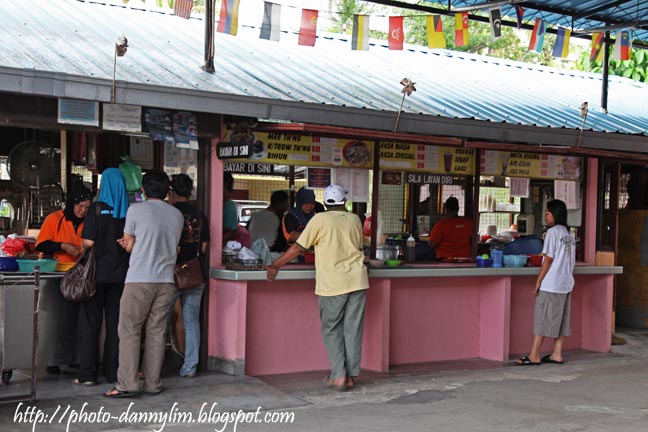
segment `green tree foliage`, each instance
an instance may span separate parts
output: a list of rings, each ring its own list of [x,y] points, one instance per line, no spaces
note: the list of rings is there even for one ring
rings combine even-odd
[[[613,53],[613,47],[610,47],[609,74],[629,78],[634,80],[648,83],[648,55],[645,50],[637,49],[632,50],[631,59],[622,61],[612,59]],[[589,71],[596,73],[602,73],[603,67],[602,62],[590,61],[590,51],[584,51],[579,57],[576,63],[577,70]]]
[[[340,33],[349,34],[352,32],[354,15],[371,14],[372,8],[367,6],[367,4],[358,0],[342,0],[337,3],[336,10],[332,17],[333,25],[330,31]]]

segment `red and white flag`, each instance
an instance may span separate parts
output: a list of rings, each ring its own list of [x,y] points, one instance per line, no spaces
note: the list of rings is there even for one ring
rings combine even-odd
[[[404,35],[403,22],[403,16],[389,16],[389,25],[388,46],[389,50],[403,50]]]
[[[174,7],[174,14],[179,17],[189,19],[193,5],[193,0],[175,0]]]
[[[299,34],[298,45],[315,46],[317,25],[318,14],[318,10],[302,9],[302,13],[301,24]]]

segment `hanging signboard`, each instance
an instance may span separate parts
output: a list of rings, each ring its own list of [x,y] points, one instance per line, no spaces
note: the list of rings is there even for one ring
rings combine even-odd
[[[490,151],[483,151],[481,158],[481,174],[485,175],[534,178],[539,179],[547,178],[550,179],[573,180],[580,180],[582,172],[582,158],[575,156],[541,154],[535,153]]]
[[[91,100],[83,100],[59,98],[58,101],[58,115],[57,119],[58,123],[67,124],[72,124],[92,126],[99,126],[99,103]]]
[[[380,167],[387,169],[409,171],[423,171],[427,173],[440,174],[449,174],[474,175],[474,150],[470,149],[449,147],[443,147],[415,144],[411,144],[392,142],[380,142]]]
[[[431,184],[452,185],[453,183],[454,177],[450,175],[442,175],[426,173],[407,173],[407,183],[414,184]]]
[[[264,164],[249,162],[237,162],[229,161],[224,163],[224,171],[236,174],[266,175],[272,175],[275,173],[274,168],[275,166],[271,164]]]
[[[142,120],[142,107],[134,105],[112,104],[103,103],[103,117],[102,128],[105,130],[109,130],[127,132],[141,132],[142,128],[141,124]]]

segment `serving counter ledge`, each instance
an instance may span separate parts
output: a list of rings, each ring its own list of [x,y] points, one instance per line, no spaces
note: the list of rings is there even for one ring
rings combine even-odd
[[[392,277],[405,278],[432,277],[481,276],[510,276],[537,275],[541,267],[523,267],[519,268],[503,267],[477,267],[473,264],[406,264],[395,267],[384,266],[378,267],[368,266],[370,278],[388,278]],[[253,281],[266,279],[266,274],[264,270],[247,271],[229,270],[222,268],[211,268],[210,277],[215,279],[232,280],[246,280]],[[288,265],[281,268],[277,274],[276,280],[304,280],[315,279],[315,271],[313,265]],[[618,274],[623,273],[623,268],[618,266],[596,266],[586,263],[578,263],[574,270],[574,275],[597,274],[603,275]]]
[[[481,358],[503,362],[527,351],[532,340],[534,297],[532,293],[540,267],[508,268],[484,268],[469,264],[416,264],[395,267],[369,267],[370,284],[366,302],[362,368],[386,373],[392,365],[475,358]],[[210,273],[209,320],[208,352],[210,369],[233,374],[261,375],[323,370],[328,368],[327,356],[320,335],[320,326],[315,283],[314,265],[288,265],[279,270],[275,281],[266,281],[266,271],[238,271],[212,267]],[[601,266],[579,263],[575,270],[575,286],[572,295],[572,335],[565,341],[565,349],[583,349],[608,353],[611,348],[613,275],[622,273],[622,267]],[[544,350],[549,350],[551,341],[547,340]]]

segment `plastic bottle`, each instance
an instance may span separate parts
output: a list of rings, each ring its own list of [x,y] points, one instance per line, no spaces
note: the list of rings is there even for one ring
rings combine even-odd
[[[406,245],[406,258],[408,262],[415,262],[416,258],[416,242],[415,238],[411,235],[407,238]]]

